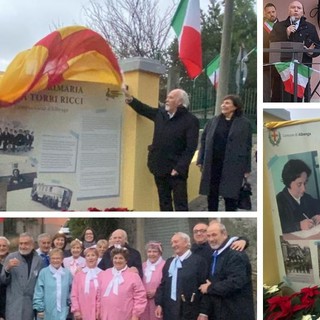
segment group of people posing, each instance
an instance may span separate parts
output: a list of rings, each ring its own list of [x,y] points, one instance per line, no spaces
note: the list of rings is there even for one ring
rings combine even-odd
[[[42,234],[38,236],[39,249],[35,250],[33,237],[27,233],[20,234],[18,251],[9,253],[9,240],[0,236],[0,320],[31,320],[35,319],[58,320],[74,319],[79,320],[154,320],[158,319],[169,320],[203,320],[207,319],[244,320],[255,320],[251,276],[251,266],[247,255],[243,250],[249,245],[246,238],[229,237],[224,225],[214,219],[210,224],[198,223],[193,228],[194,242],[191,246],[190,236],[182,232],[175,233],[170,240],[174,255],[166,261],[162,257],[163,252],[161,242],[151,241],[146,244],[146,253],[147,259],[143,264],[139,251],[129,246],[126,232],[120,228],[111,234],[111,244],[106,240],[96,241],[94,231],[90,228],[85,229],[82,241],[75,239],[70,243],[70,253],[66,249],[66,238],[64,234],[56,234],[53,238],[48,234]]]
[[[154,122],[154,133],[152,143],[148,148],[148,167],[154,178],[158,191],[160,211],[188,211],[187,179],[190,164],[198,147],[199,139],[199,120],[188,110],[189,102],[188,94],[183,89],[174,89],[167,95],[165,107],[154,108],[143,103],[131,96],[127,89],[123,89],[126,99],[126,103],[138,113]],[[207,196],[208,211],[219,211],[219,196],[223,197],[225,202],[225,211],[237,211],[239,195],[245,178],[248,178],[251,171],[252,133],[251,123],[243,114],[243,105],[239,96],[230,94],[224,97],[221,107],[221,114],[213,117],[208,121],[202,134],[198,157],[196,162],[202,172],[199,193]]]
[[[34,133],[29,131],[31,130],[16,129],[5,127],[4,129],[0,128],[0,149],[4,151],[13,152],[25,151],[29,151],[32,149],[32,145],[34,140]]]

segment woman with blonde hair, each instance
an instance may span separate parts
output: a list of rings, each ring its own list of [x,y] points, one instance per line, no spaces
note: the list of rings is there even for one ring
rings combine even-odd
[[[160,319],[155,316],[155,310],[156,308],[154,298],[157,289],[161,281],[162,275],[162,271],[165,261],[162,257],[162,252],[163,252],[161,243],[156,241],[151,241],[146,244],[147,260],[143,264],[143,283],[146,291],[147,297],[147,304],[146,308],[144,312],[141,316],[140,320],[156,320]]]
[[[103,270],[97,267],[98,251],[93,247],[85,249],[84,253],[86,262],[86,267],[79,272],[75,274],[72,285],[71,298],[71,311],[73,314],[75,320],[94,320],[99,319],[99,314],[98,293],[99,295],[98,277],[99,273]]]
[[[36,284],[33,299],[33,309],[36,310],[37,315],[37,319],[54,320],[66,320],[69,312],[70,296],[72,277],[70,271],[62,267],[63,257],[63,250],[55,248],[49,252],[50,260],[50,265],[40,271]]]
[[[98,258],[98,265],[100,261],[101,261],[104,254],[107,251],[108,247],[108,241],[105,239],[101,239],[97,241],[96,248],[98,252],[99,257]]]
[[[80,270],[86,266],[86,262],[84,257],[81,256],[82,250],[82,242],[78,239],[74,239],[70,244],[70,248],[71,256],[69,257],[64,258],[63,263],[64,267],[68,269],[69,269],[73,276],[74,276],[76,272]]]

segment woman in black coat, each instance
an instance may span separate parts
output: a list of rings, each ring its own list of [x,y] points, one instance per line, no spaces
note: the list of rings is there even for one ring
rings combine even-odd
[[[242,115],[243,106],[239,97],[235,95],[227,95],[224,99],[221,105],[221,114],[212,118],[207,124],[203,132],[201,139],[201,145],[198,156],[197,165],[202,169],[202,175],[200,185],[200,194],[207,195],[208,199],[208,211],[218,211],[219,201],[219,194],[225,199],[225,211],[236,211],[239,194],[244,177],[248,177],[251,170],[252,127],[249,120]]]

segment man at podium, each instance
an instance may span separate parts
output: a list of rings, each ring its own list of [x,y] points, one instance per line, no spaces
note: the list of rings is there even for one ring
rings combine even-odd
[[[319,37],[314,25],[306,21],[304,14],[304,8],[301,2],[297,1],[294,1],[289,4],[289,15],[287,19],[275,24],[270,34],[270,42],[298,42],[303,44],[303,48],[307,48],[311,49],[320,48],[319,43]],[[273,87],[272,94],[272,102],[293,101],[293,96],[289,94],[283,94],[283,87],[281,79],[279,75],[275,75],[276,77]],[[301,62],[311,68],[313,57],[318,56],[320,53],[316,53],[312,51],[303,53]],[[304,93],[304,102],[309,102],[311,97],[310,81],[309,80]],[[291,54],[291,59],[296,59],[292,56]]]

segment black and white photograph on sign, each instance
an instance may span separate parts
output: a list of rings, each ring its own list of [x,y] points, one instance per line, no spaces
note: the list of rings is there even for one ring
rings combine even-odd
[[[300,232],[300,236],[308,237],[308,234],[312,235],[317,232],[320,232],[320,207],[320,193],[319,186],[320,176],[318,158],[318,151],[311,151],[302,153],[290,154],[283,156],[278,156],[273,163],[271,172],[273,179],[279,216],[283,234],[295,232]],[[312,232],[308,231],[313,228]]]
[[[38,202],[48,208],[56,210],[62,210],[64,211],[69,209],[73,192],[69,188],[56,184],[42,182],[35,178],[32,188],[30,197],[33,201]],[[47,208],[42,208],[45,209]]]
[[[8,121],[0,120],[0,154],[14,154],[18,155],[19,154],[24,155],[28,154],[28,152],[32,150],[33,146],[34,136],[34,132],[24,126],[20,121],[16,120],[10,121],[9,126],[7,122]]]
[[[7,184],[7,192],[13,192],[17,190],[26,189],[31,188],[33,184],[33,180],[37,177],[36,166],[33,160],[28,157],[19,157],[9,156],[7,157],[1,157],[0,164],[1,164],[0,169],[0,181]]]
[[[287,276],[290,281],[297,282],[312,282],[314,277],[313,273],[314,271],[312,265],[311,254],[309,245],[309,241],[287,241],[280,237],[284,264],[285,264],[285,271]]]

